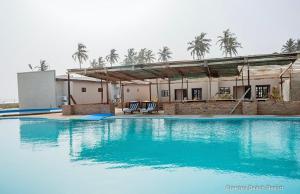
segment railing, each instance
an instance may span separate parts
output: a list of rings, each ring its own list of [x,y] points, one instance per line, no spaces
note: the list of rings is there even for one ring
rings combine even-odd
[[[236,109],[241,102],[243,100],[244,100],[245,97],[251,89],[251,88],[250,86],[239,100],[237,103],[230,112],[231,115]]]

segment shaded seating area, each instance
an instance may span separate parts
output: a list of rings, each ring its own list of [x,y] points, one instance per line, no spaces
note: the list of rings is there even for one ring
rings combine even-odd
[[[145,108],[140,109],[140,112],[143,113],[152,113],[153,111],[157,111],[156,106],[157,108],[157,104],[154,102],[150,102],[146,105],[148,106]]]
[[[132,114],[137,111],[139,111],[139,104],[141,104],[137,101],[133,101],[129,103],[129,108],[124,108],[123,111],[124,114],[128,113]]]

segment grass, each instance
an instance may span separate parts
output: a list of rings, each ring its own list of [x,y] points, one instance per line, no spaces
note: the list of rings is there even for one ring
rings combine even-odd
[[[15,108],[19,108],[19,104],[17,103],[8,103],[4,104],[0,104],[0,109],[4,109]]]

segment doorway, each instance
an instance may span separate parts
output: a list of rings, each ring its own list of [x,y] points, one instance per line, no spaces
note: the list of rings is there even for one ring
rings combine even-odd
[[[252,88],[250,87],[252,86],[233,86],[233,98],[236,99],[240,99],[242,97],[249,87]],[[250,90],[245,96],[245,99],[251,99],[251,89]]]
[[[177,101],[187,99],[187,89],[175,89],[175,99],[176,101],[179,100]]]

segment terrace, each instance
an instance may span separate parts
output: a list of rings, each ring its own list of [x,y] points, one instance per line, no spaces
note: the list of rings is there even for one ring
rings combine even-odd
[[[267,111],[271,102],[258,102],[251,97],[252,90],[250,81],[252,76],[257,75],[264,76],[271,72],[278,72],[276,79],[279,79],[280,93],[282,98],[284,94],[284,86],[285,80],[292,81],[292,74],[295,70],[294,66],[299,66],[300,52],[295,53],[255,55],[226,58],[218,58],[198,60],[174,61],[157,63],[128,65],[99,68],[69,69],[67,74],[78,74],[104,80],[108,87],[108,83],[120,84],[120,94],[121,106],[123,109],[125,102],[124,103],[125,96],[124,87],[131,84],[149,86],[148,94],[150,102],[154,95],[159,96],[159,80],[167,82],[168,88],[168,100],[164,104],[158,97],[157,102],[163,104],[165,114],[280,114],[299,114],[300,107],[300,103],[290,97],[288,102],[280,102],[276,103],[278,106],[274,112]],[[208,78],[208,96],[207,100],[184,99],[182,91],[180,101],[173,101],[170,94],[172,94],[171,85],[177,80],[181,80],[181,88],[183,91],[184,85],[184,79],[194,79],[198,78]],[[212,83],[214,78],[234,78],[236,83],[235,98],[230,100],[217,100],[212,97],[214,96]],[[243,95],[237,96],[238,81],[242,82]],[[297,96],[296,92],[297,84],[293,90],[290,83],[289,90],[289,96]],[[110,104],[112,100],[109,96],[108,88],[106,91],[107,95],[106,104]],[[71,106],[70,91],[68,96],[69,106]],[[153,92],[153,87],[157,87],[155,92]]]

